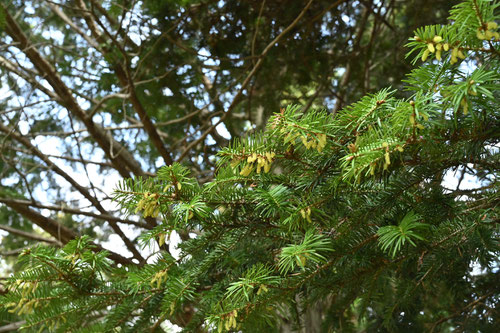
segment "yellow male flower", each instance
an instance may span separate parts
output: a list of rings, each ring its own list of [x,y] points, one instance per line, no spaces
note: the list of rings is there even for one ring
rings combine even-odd
[[[433,38],[433,42],[436,43],[440,43],[443,39],[441,36],[437,35]]]
[[[498,28],[498,24],[495,22],[487,22],[484,26],[480,26],[477,31],[476,34],[477,38],[481,40],[490,40],[493,38],[497,40],[499,40],[500,38],[500,34],[496,31]]]
[[[423,54],[421,60],[425,62],[428,57],[429,53],[430,53],[429,49],[426,49]]]
[[[428,48],[429,52],[433,53],[435,52],[435,48],[433,43],[427,43]]]

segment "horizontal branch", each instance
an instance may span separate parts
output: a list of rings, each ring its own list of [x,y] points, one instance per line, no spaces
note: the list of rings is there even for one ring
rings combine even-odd
[[[47,232],[63,244],[65,244],[74,239],[79,236],[75,232],[65,226],[50,218],[48,218],[33,210],[24,205],[10,202],[12,203],[4,203],[9,207]],[[98,244],[93,244],[96,246],[95,251],[97,252],[105,250],[109,253],[108,258],[114,261],[114,262],[126,265],[129,264],[134,264],[132,260],[114,252],[105,249]]]
[[[150,229],[151,227],[146,223],[131,220],[127,219],[121,219],[108,214],[98,214],[90,212],[83,211],[78,209],[65,207],[64,206],[46,205],[40,203],[24,200],[15,199],[7,198],[0,198],[0,203],[15,203],[27,206],[29,206],[41,209],[46,209],[54,211],[58,211],[71,214],[87,216],[107,221],[111,220],[120,223],[138,226],[138,227]]]
[[[47,157],[61,159],[73,162],[77,162],[85,164],[93,164],[98,165],[104,167],[113,168],[113,164],[106,162],[101,162],[82,159],[65,156],[62,156],[50,154],[46,154]],[[8,148],[9,149],[19,152],[27,154],[31,154],[31,152],[15,147],[4,147],[4,149]]]
[[[29,239],[53,244],[62,245],[57,239],[51,239],[47,238],[31,233],[27,232],[14,228],[4,225],[0,225],[0,230],[3,230],[12,234],[13,234]]]

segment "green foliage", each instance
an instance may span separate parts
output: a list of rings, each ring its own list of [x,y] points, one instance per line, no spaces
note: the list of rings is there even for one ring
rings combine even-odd
[[[380,228],[377,232],[382,251],[391,251],[392,257],[395,257],[405,243],[407,241],[416,247],[414,240],[426,240],[416,232],[420,229],[424,229],[428,226],[419,221],[420,217],[410,210],[404,217],[398,226],[385,226]]]
[[[332,251],[328,240],[323,238],[321,235],[316,235],[312,234],[312,230],[310,230],[305,234],[303,242],[299,244],[290,244],[289,246],[282,248],[278,266],[282,274],[286,274],[294,270],[296,266],[297,266],[304,270],[308,262],[315,264],[323,263],[328,260],[319,252],[328,251]]]
[[[214,179],[202,183],[180,164],[162,167],[155,178],[127,179],[119,184],[113,197],[128,214],[161,217],[163,223],[140,236],[143,243],[159,249],[157,257],[136,267],[114,267],[106,258],[106,252],[91,252],[93,245],[86,236],[71,242],[61,250],[40,247],[27,251],[21,258],[27,269],[10,277],[8,294],[0,299],[1,304],[27,319],[26,327],[60,331],[83,330],[156,331],[165,319],[183,326],[185,331],[276,331],[287,319],[300,326],[308,311],[322,307],[321,327],[326,331],[430,331],[434,330],[493,331],[498,325],[498,271],[500,250],[498,242],[498,151],[500,127],[499,101],[499,39],[493,36],[487,41],[476,36],[481,23],[498,21],[495,2],[473,0],[457,5],[452,12],[452,25],[419,28],[408,45],[417,58],[427,61],[409,74],[405,91],[387,88],[365,97],[334,115],[324,110],[303,111],[299,106],[290,106],[270,118],[266,130],[235,140],[218,153]],[[474,188],[449,188],[444,176],[459,171],[478,178]],[[178,259],[167,253],[166,243],[174,231],[183,238]],[[477,264],[485,271],[480,274],[470,272]]]
[[[258,289],[254,294],[259,295],[263,292],[268,291],[268,286],[277,286],[280,281],[279,277],[273,275],[273,271],[271,268],[262,266],[262,264],[258,264],[244,273],[243,277],[239,278],[239,281],[230,283],[230,285],[227,289],[226,298],[230,299],[230,303],[234,305],[246,301],[250,301],[253,295],[255,289]]]

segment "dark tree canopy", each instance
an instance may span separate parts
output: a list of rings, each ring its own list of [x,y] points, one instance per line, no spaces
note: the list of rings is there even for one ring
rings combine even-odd
[[[404,57],[403,43],[414,29],[425,24],[444,21],[449,4],[445,1],[435,3],[431,11],[427,5],[401,2],[382,3],[337,1],[302,3],[297,1],[277,2],[207,1],[203,2],[145,1],[104,2],[79,0],[62,2],[42,1],[5,1],[1,10],[2,44],[0,57],[2,93],[1,214],[12,236],[4,239],[4,252],[16,254],[19,248],[40,240],[17,237],[21,231],[32,233],[35,224],[63,244],[78,235],[86,234],[105,241],[111,233],[119,235],[136,259],[142,261],[133,239],[128,239],[121,229],[128,226],[152,229],[158,222],[151,218],[138,222],[123,218],[109,202],[110,190],[121,177],[154,175],[158,167],[179,161],[187,165],[201,182],[211,180],[215,153],[231,139],[262,128],[270,114],[291,103],[305,104],[306,108],[327,106],[333,111],[390,82],[397,84],[410,67]],[[96,235],[95,226],[104,232]]]
[[[189,1],[1,0],[0,7],[0,229],[2,233],[0,277],[0,331],[12,329],[83,332],[126,331],[161,331],[169,321],[189,331],[291,332],[431,331],[452,330],[493,332],[498,323],[498,230],[499,64],[498,5],[497,1],[467,0],[453,7],[450,1]]]

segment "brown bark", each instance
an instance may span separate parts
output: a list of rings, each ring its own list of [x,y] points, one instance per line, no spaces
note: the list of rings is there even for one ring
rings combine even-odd
[[[27,232],[14,228],[8,226],[0,225],[0,230],[3,230],[9,232],[9,233],[18,235],[24,238],[30,239],[32,240],[44,242],[52,244],[61,244],[60,242],[54,239],[51,239],[47,238],[31,233]]]
[[[75,232],[64,226],[52,219],[48,218],[22,204],[11,202],[5,204],[47,232],[56,239],[63,244],[67,243],[78,236]],[[111,251],[107,250],[109,253],[108,258],[117,263],[124,264],[134,264],[131,260]],[[95,244],[96,246],[95,251],[98,252],[104,250],[101,245]]]
[[[114,70],[123,88],[127,90],[129,94],[129,99],[134,109],[143,125],[143,127],[157,150],[167,165],[171,165],[173,162],[170,152],[168,152],[156,128],[151,119],[147,114],[145,109],[138,97],[135,90],[135,86],[133,81],[129,74],[127,65],[128,61],[126,61],[125,65],[117,62],[114,63]],[[99,21],[93,17],[83,1],[79,0],[78,5],[82,11],[82,14],[95,40],[100,43],[104,43],[111,42],[116,48],[117,46],[126,60],[128,56],[128,55],[113,37],[109,33],[106,35],[100,32],[98,26]],[[105,54],[109,53],[107,48],[102,48],[101,51]]]
[[[7,33],[17,43],[20,50],[26,55],[38,72],[50,85],[60,100],[62,105],[75,116],[84,123],[92,137],[103,150],[114,166],[124,178],[128,178],[132,173],[138,176],[143,176],[144,173],[139,164],[132,155],[123,146],[104,131],[102,127],[94,122],[79,105],[73,96],[71,91],[64,83],[54,67],[45,59],[41,55],[36,48],[28,39],[9,12],[4,8],[6,20],[6,24],[5,28]]]
[[[2,124],[0,124],[0,131],[4,132],[8,136],[19,142],[31,151],[36,156],[41,159],[44,163],[62,177],[76,189],[102,214],[109,215],[96,198],[92,196],[88,190],[77,182],[70,176],[55,164],[44,154],[34,146],[33,146],[29,140],[23,137],[12,129],[9,128]],[[116,234],[122,238],[128,250],[132,252],[139,261],[142,261],[143,259],[139,251],[136,249],[134,244],[127,238],[114,219],[107,219],[110,225]]]
[[[38,202],[34,202],[32,201],[0,197],[0,203],[7,203],[11,202],[42,209],[48,209],[54,211],[58,211],[71,214],[87,216],[102,220],[111,220],[120,223],[126,224],[133,225],[144,228],[151,228],[148,224],[141,222],[134,221],[127,219],[123,219],[107,214],[98,214],[77,209],[61,206],[49,205],[45,205]]]

